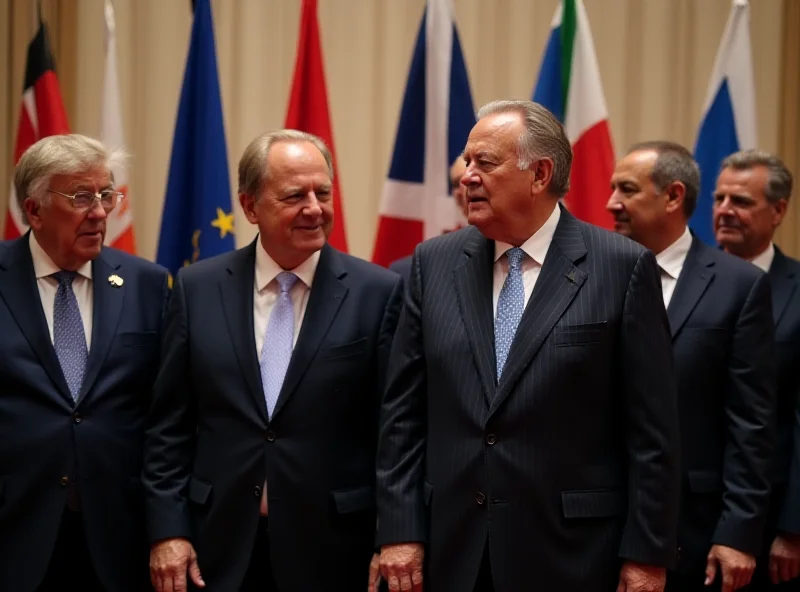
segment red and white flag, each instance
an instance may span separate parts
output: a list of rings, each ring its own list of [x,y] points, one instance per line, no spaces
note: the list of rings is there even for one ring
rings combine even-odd
[[[40,20],[38,29],[28,48],[23,95],[19,113],[19,119],[14,152],[14,165],[18,162],[22,154],[34,143],[46,136],[70,133],[65,109],[63,103],[55,70],[54,60],[50,49],[47,31],[44,23]],[[4,233],[5,239],[16,239],[27,231],[28,227],[24,213],[19,208],[14,188],[12,182]]]

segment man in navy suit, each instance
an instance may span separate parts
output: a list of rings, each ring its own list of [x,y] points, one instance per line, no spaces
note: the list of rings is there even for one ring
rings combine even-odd
[[[451,189],[451,195],[454,200],[454,204],[463,215],[465,221],[468,215],[468,211],[465,186],[461,184],[461,179],[466,169],[463,159],[459,157],[450,168],[449,173],[449,177]],[[401,275],[406,283],[408,282],[411,269],[412,255],[396,260],[389,265],[389,269]]]
[[[382,407],[378,457],[378,491],[380,563],[370,574],[374,591],[379,569],[390,589],[438,592],[513,592],[532,590],[568,592],[659,592],[675,556],[679,479],[678,415],[669,333],[654,255],[634,242],[573,218],[558,202],[569,189],[572,149],[561,124],[542,106],[528,101],[499,101],[482,107],[464,150],[470,227],[426,241],[417,247],[391,357],[387,389]]]
[[[402,302],[402,278],[386,269],[336,251],[325,242],[333,223],[331,152],[316,136],[288,129],[261,135],[248,146],[239,164],[240,203],[249,221],[259,227],[259,237],[246,248],[187,266],[177,275],[168,314],[162,367],[156,384],[145,458],[153,583],[159,591],[185,589],[187,569],[194,585],[222,591],[298,592],[363,589],[375,546],[375,457],[378,413],[389,350]]]
[[[91,591],[138,592],[149,588],[144,517],[144,498],[140,479],[144,424],[157,371],[162,318],[168,298],[168,274],[163,268],[103,245],[107,216],[125,196],[115,189],[111,168],[112,158],[98,141],[79,135],[50,136],[32,145],[19,159],[14,178],[16,198],[31,228],[21,239],[0,243],[0,510],[0,589],[18,592],[48,591],[69,588]]]
[[[750,262],[767,273],[772,289],[772,310],[775,327],[777,370],[777,436],[770,476],[772,491],[762,556],[757,567],[752,588],[756,590],[800,590],[800,446],[800,321],[800,262],[785,255],[773,242],[773,236],[787,210],[792,190],[792,175],[777,156],[758,150],[735,153],[723,161],[715,190],[714,221],[717,242],[728,252]]]
[[[654,252],[660,269],[663,300],[669,317],[677,376],[681,431],[682,488],[678,540],[678,568],[667,576],[667,591],[684,592],[707,590],[711,584],[725,592],[740,589],[750,582],[758,555],[769,503],[769,466],[774,444],[776,404],[774,381],[773,334],[770,285],[766,275],[755,267],[694,238],[686,225],[696,206],[700,177],[698,166],[686,148],[670,142],[655,141],[635,145],[617,165],[611,180],[612,193],[607,206],[615,218],[615,230],[635,240]]]

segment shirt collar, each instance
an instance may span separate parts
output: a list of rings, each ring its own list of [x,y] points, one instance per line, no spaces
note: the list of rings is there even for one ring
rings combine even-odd
[[[278,274],[284,271],[265,250],[259,236],[256,241],[256,268],[255,272],[256,288],[259,293],[266,288],[269,283],[273,281]],[[320,251],[316,251],[302,263],[292,270],[287,270],[293,272],[310,290],[316,270],[319,261]]]
[[[768,272],[774,259],[775,252],[774,243],[770,242],[768,248],[750,261],[752,263],[763,271]]]
[[[560,218],[560,206],[556,205],[552,213],[543,225],[530,237],[520,247],[526,254],[530,258],[542,266]],[[507,251],[514,246],[500,241],[495,241],[495,252],[494,261],[497,262]]]
[[[691,246],[693,238],[687,226],[683,234],[673,243],[655,256],[659,267],[673,279],[677,279],[681,271]]]
[[[38,242],[32,230],[29,235],[29,246],[31,253],[36,279],[47,277],[62,271],[53,261],[51,257],[47,254]],[[88,280],[92,280],[92,268],[91,261],[86,261],[76,272]]]

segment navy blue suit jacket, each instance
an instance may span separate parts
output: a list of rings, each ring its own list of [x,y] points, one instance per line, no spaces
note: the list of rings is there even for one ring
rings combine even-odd
[[[255,241],[248,247],[188,266],[177,275],[168,314],[162,366],[156,385],[145,459],[149,533],[152,540],[187,536],[195,547],[204,580],[211,590],[240,590],[255,540],[263,484],[267,479],[271,552],[272,571],[281,592],[335,589],[356,590],[364,588],[374,547],[375,521],[375,456],[378,412],[388,356],[402,300],[402,279],[390,271],[324,246],[319,259],[303,322],[273,415],[267,415],[255,342],[253,322]]]
[[[407,286],[411,272],[413,255],[409,255],[409,256],[396,260],[390,264],[388,268],[403,277],[405,283]]]
[[[169,294],[167,271],[152,263],[106,247],[92,264],[93,284],[93,329],[87,369],[77,404],[72,399],[52,344],[37,286],[27,235],[17,240],[0,243],[0,475],[0,581],[4,590],[34,592],[42,580],[51,555],[67,499],[66,479],[71,479],[77,462],[82,513],[89,548],[99,579],[108,591],[139,591],[148,580],[148,548],[144,527],[144,499],[140,480],[145,417],[157,371],[162,320]],[[115,287],[106,279],[114,273],[123,279],[123,285]]]

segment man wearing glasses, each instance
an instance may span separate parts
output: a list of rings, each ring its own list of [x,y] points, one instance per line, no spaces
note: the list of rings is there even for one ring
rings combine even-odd
[[[88,591],[134,592],[148,589],[148,549],[144,531],[143,496],[140,478],[144,421],[157,369],[162,319],[169,293],[166,269],[103,245],[108,217],[124,196],[116,190],[110,169],[113,158],[99,142],[78,134],[46,137],[29,148],[19,160],[14,178],[17,203],[29,222],[30,231],[17,240],[0,242],[0,511],[0,589],[27,592],[57,590],[67,586]]]

